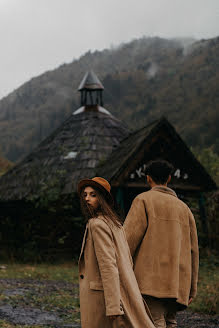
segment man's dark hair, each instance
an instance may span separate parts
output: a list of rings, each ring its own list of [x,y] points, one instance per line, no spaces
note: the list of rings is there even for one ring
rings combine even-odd
[[[147,163],[146,166],[145,174],[150,176],[156,184],[165,184],[167,181],[169,176],[173,171],[174,168],[173,168],[172,164],[167,161],[163,160],[155,160]]]

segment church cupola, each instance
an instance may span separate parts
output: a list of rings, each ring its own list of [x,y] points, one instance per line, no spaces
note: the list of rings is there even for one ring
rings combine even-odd
[[[86,73],[79,86],[78,91],[80,91],[81,95],[81,106],[85,106],[85,109],[89,109],[94,108],[92,109],[97,109],[98,105],[103,107],[102,91],[103,93],[104,88],[102,84],[96,75],[93,71],[90,71]]]

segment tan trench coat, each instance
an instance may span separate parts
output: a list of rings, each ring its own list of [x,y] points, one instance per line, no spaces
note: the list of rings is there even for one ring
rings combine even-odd
[[[135,278],[132,266],[132,260],[127,242],[125,236],[123,228],[119,228],[101,216],[89,220],[86,226],[79,262],[80,307],[82,328],[117,328],[121,327],[128,328],[155,328],[147,313]],[[113,315],[122,315],[113,321],[108,317]]]
[[[136,197],[133,202],[124,224],[124,228],[129,246],[134,260],[134,270],[141,293],[159,298],[171,298],[176,299],[179,309],[187,306],[189,297],[195,297],[197,289],[198,271],[199,258],[198,255],[198,244],[196,226],[194,218],[190,210],[186,204],[178,199],[174,191],[167,187],[160,187],[156,186],[149,191],[141,194]]]

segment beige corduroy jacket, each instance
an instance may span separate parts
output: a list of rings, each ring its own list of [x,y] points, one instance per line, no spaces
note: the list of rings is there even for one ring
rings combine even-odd
[[[149,317],[150,316],[149,309],[147,314],[143,300],[134,275],[131,256],[123,228],[119,228],[101,216],[89,220],[86,226],[79,262],[80,307],[81,315],[81,324],[82,328],[117,328],[121,327],[132,328],[155,328]],[[108,317],[114,315],[121,315],[114,322]]]
[[[128,214],[124,224],[124,228],[129,246],[134,260],[134,270],[141,293],[159,298],[171,298],[176,299],[177,304],[188,306],[188,301],[190,297],[195,297],[197,289],[198,271],[199,259],[197,234],[195,221],[192,213],[186,204],[178,199],[174,191],[168,187],[156,186],[149,191],[139,194],[134,200]]]

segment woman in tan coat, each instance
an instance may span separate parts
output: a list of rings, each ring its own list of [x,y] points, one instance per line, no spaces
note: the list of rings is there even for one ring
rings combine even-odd
[[[113,201],[110,192],[110,185],[105,179],[98,177],[91,179],[84,179],[79,182],[78,186],[78,190],[80,197],[82,211],[87,221],[79,261],[80,300],[81,322],[82,328],[154,328],[150,314],[146,304],[144,304],[134,275],[132,259],[122,226],[118,218],[113,209]]]

